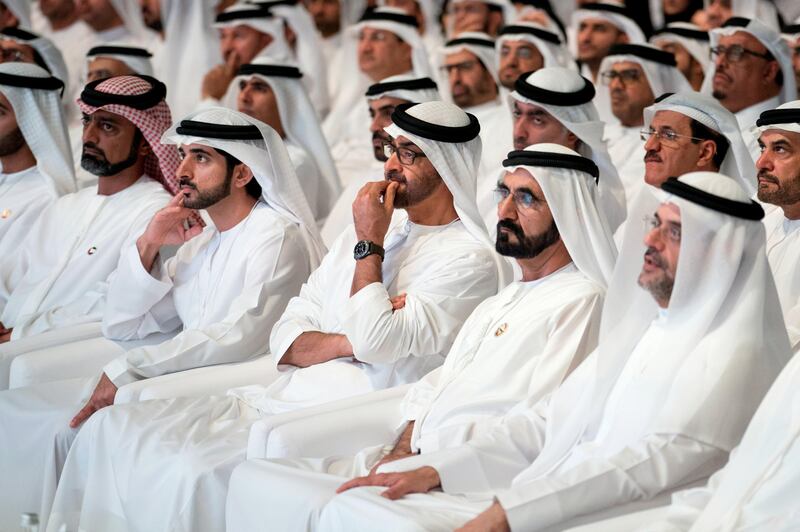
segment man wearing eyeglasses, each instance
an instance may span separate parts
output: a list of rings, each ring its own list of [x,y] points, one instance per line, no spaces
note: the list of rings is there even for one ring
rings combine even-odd
[[[352,204],[359,191],[366,183],[383,179],[384,164],[388,158],[385,154],[384,143],[392,141],[384,129],[391,125],[391,116],[397,105],[414,102],[419,103],[441,99],[435,82],[429,78],[417,78],[406,75],[390,77],[370,86],[365,95],[371,119],[369,129],[372,139],[373,158],[369,161],[359,160],[339,165],[340,175],[345,187],[330,212],[321,231],[324,242],[330,247],[338,237],[353,221]]]
[[[669,178],[696,171],[719,172],[734,179],[750,194],[754,194],[756,182],[752,158],[743,139],[734,116],[710,96],[692,92],[683,92],[663,97],[644,111],[644,124],[641,134],[644,145],[644,161],[645,165],[644,180],[639,180],[636,192],[645,184],[658,188]]]
[[[643,145],[640,134],[644,120],[644,109],[653,103],[656,97],[666,93],[692,91],[688,81],[678,69],[674,56],[651,45],[621,45],[613,48],[609,56],[604,59],[601,66],[601,83],[597,88],[597,96],[594,101],[601,119],[607,123],[605,131],[609,153],[622,181],[625,185],[628,202],[632,201],[644,173],[644,163],[642,159]]]
[[[648,221],[629,228],[605,307],[600,345],[547,400],[520,402],[494,426],[457,447],[403,458],[382,466],[380,473],[348,482],[326,501],[311,485],[307,472],[291,475],[282,463],[267,463],[263,471],[289,479],[292,494],[307,493],[310,499],[324,503],[317,530],[354,532],[371,530],[376,522],[390,530],[456,530],[460,532],[564,529],[571,519],[635,501],[644,501],[707,476],[724,464],[762,398],[790,356],[774,285],[764,252],[763,210],[729,177],[697,171],[664,183],[664,196],[641,195],[634,210]],[[265,497],[266,511],[283,512],[275,502],[286,503],[287,496]],[[699,530],[711,530],[720,522],[712,520]],[[275,482],[272,492],[280,491],[281,482]]]
[[[735,17],[730,19],[720,28],[710,31],[712,59],[701,92],[713,95],[723,106],[734,114],[753,158],[758,158],[759,152],[755,123],[761,113],[796,98],[797,92],[789,47],[777,32],[760,21]]]
[[[517,262],[523,277],[481,304],[468,318],[441,368],[429,373],[405,394],[398,417],[388,409],[385,415],[400,427],[398,441],[364,449],[355,456],[313,462],[299,458],[282,462],[292,468],[260,463],[242,466],[261,477],[263,493],[270,493],[270,506],[253,505],[251,495],[232,493],[228,500],[237,500],[243,511],[230,512],[228,524],[232,532],[248,530],[242,518],[256,524],[261,513],[288,530],[313,529],[325,503],[336,497],[336,488],[354,476],[368,475],[360,482],[373,483],[381,477],[377,470],[399,459],[454,448],[496,426],[513,405],[529,397],[536,401],[550,394],[596,345],[600,310],[607,280],[613,268],[616,251],[604,217],[595,200],[598,170],[593,162],[564,147],[553,144],[538,144],[510,152],[502,167],[495,171],[496,252]],[[277,489],[289,477],[297,490]],[[304,470],[299,480],[298,469]]]

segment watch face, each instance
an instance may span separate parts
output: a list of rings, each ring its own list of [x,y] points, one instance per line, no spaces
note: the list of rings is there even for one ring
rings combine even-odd
[[[354,249],[354,257],[357,259],[364,257],[368,253],[369,249],[369,243],[365,241],[359,241],[356,245]]]

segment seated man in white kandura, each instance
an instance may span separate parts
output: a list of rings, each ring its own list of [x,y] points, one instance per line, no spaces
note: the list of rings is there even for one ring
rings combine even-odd
[[[589,159],[557,144],[541,144],[510,153],[496,189],[498,226],[496,248],[500,254],[515,259],[523,274],[521,282],[512,283],[495,297],[487,300],[470,316],[441,369],[433,371],[407,392],[397,416],[386,408],[387,426],[398,425],[397,441],[362,450],[354,458],[296,459],[282,461],[304,469],[309,477],[340,478],[337,482],[316,494],[293,499],[303,507],[291,513],[298,520],[280,524],[284,530],[300,529],[334,495],[334,488],[348,478],[373,471],[382,464],[418,453],[425,454],[458,446],[500,424],[503,415],[524,398],[543,399],[596,347],[605,287],[614,267],[616,250],[607,221],[597,203],[598,167]],[[272,518],[261,512],[261,498],[273,490],[260,483],[263,476],[270,487],[269,463],[249,460],[233,473],[228,500],[227,531],[265,531]],[[341,412],[344,424],[357,424],[345,410]]]
[[[53,466],[54,439],[67,448],[79,425],[93,413],[113,403],[119,386],[138,380],[199,367],[245,360],[265,352],[271,329],[325,251],[280,137],[265,124],[233,110],[215,108],[194,113],[167,132],[165,141],[180,145],[184,158],[178,170],[182,191],[167,207],[156,213],[143,233],[122,250],[119,267],[111,279],[103,325],[106,336],[122,339],[142,338],[154,333],[181,330],[174,338],[155,345],[145,345],[125,352],[108,339],[91,340],[51,350],[51,363],[65,365],[72,359],[84,377],[0,392],[0,445],[4,449],[0,462],[4,474],[0,480],[2,519],[41,504],[45,516],[56,478]],[[206,209],[213,223],[201,231],[199,224],[185,229],[193,209]],[[175,257],[164,262],[158,259],[161,246],[183,243]],[[94,359],[85,361],[89,350],[99,351]],[[50,486],[41,497],[42,481]]]
[[[156,211],[164,207],[178,188],[174,173],[180,161],[177,148],[161,143],[161,136],[172,123],[169,107],[165,101],[166,86],[154,78],[138,76],[122,76],[89,83],[77,103],[83,113],[83,149],[81,164],[88,171],[98,176],[98,185],[63,196],[41,212],[20,246],[0,241],[0,327],[0,389],[7,389],[9,367],[15,357],[30,350],[63,342],[63,337],[47,345],[42,337],[79,324],[94,324],[96,335],[103,315],[108,279],[117,266],[122,248],[139,236]]]
[[[265,489],[262,504],[273,524],[302,522],[296,513],[304,511],[307,520],[319,518],[319,530],[369,530],[377,523],[387,530],[452,530],[468,522],[463,530],[535,530],[561,523],[570,518],[656,494],[704,478],[723,465],[769,386],[789,357],[789,347],[774,283],[764,251],[763,212],[732,179],[713,173],[693,173],[667,182],[662,188],[668,193],[662,202],[653,195],[641,194],[632,211],[637,220],[649,213],[647,235],[642,224],[631,224],[607,295],[599,346],[547,400],[521,402],[494,428],[459,447],[385,463],[377,472],[345,483],[318,514],[313,511],[322,481],[330,498],[339,478],[321,479],[279,463],[270,464],[270,485],[281,489]]]
[[[249,428],[261,417],[415,381],[441,365],[465,319],[483,299],[495,294],[504,279],[501,262],[481,222],[474,199],[479,140],[477,120],[449,103],[430,102],[396,108],[388,132],[393,138],[384,181],[365,185],[354,204],[354,225],[343,233],[271,332],[270,351],[281,375],[271,381],[262,375],[253,375],[252,386],[231,390],[227,397],[150,401],[106,409],[91,418],[76,441],[74,460],[82,464],[87,452],[93,456],[91,468],[63,478],[50,525],[91,530],[159,530],[178,528],[195,531],[224,529],[224,505],[230,473],[245,457]],[[117,474],[127,477],[125,489],[117,491]],[[120,449],[117,437],[134,444]],[[395,208],[406,212],[392,218]],[[144,505],[152,511],[134,511]]]

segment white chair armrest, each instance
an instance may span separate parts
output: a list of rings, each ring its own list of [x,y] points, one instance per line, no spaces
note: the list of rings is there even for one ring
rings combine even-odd
[[[116,394],[115,405],[139,401],[179,397],[198,397],[214,395],[223,395],[232,388],[254,384],[269,384],[278,377],[278,372],[268,354],[246,362],[204,367],[142,380],[120,387]]]
[[[269,416],[255,423],[251,428],[248,445],[248,458],[306,457],[320,457],[353,454],[368,446],[392,442],[397,436],[397,429],[402,422],[400,407],[403,398],[411,385],[404,385],[288,413]]]

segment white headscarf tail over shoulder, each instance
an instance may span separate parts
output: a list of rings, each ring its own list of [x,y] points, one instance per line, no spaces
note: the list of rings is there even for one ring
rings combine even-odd
[[[317,267],[326,251],[310,208],[306,200],[282,140],[274,130],[264,123],[237,111],[221,107],[214,107],[191,113],[164,133],[163,142],[179,145],[198,143],[224,151],[239,160],[250,168],[262,189],[262,196],[268,205],[300,226],[309,254],[312,269]],[[229,140],[199,136],[179,132],[186,121],[192,121],[223,126],[255,126],[261,134],[261,140]]]

